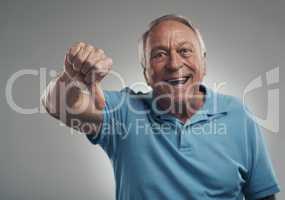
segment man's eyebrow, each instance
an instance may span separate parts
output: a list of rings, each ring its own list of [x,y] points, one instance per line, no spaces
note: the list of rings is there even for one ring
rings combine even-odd
[[[152,48],[151,53],[152,53],[158,50],[163,50],[167,51],[170,49],[168,47],[163,45],[158,45],[160,46],[155,46],[157,47]]]
[[[184,41],[177,44],[179,45],[176,46],[180,47],[184,45],[190,45],[192,48],[194,46],[192,42],[188,41]]]
[[[159,46],[154,46],[156,47],[152,48],[151,53],[152,53],[158,50],[163,50],[168,51],[169,49],[169,47],[162,45],[157,45]],[[179,43],[178,42],[177,46],[180,47],[184,45],[190,45],[192,48],[194,46],[192,42],[187,41],[183,41]]]

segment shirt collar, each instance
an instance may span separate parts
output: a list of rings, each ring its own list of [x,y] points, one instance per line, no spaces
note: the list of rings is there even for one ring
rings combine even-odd
[[[227,114],[228,111],[226,107],[220,105],[220,94],[216,92],[215,92],[204,84],[200,84],[199,90],[203,92],[205,94],[205,98],[203,106],[189,119],[187,120],[185,124],[192,124],[206,120],[209,120],[217,117],[223,115]],[[162,120],[179,121],[175,116],[166,113],[157,109],[157,106],[154,105],[153,96],[152,90],[151,92],[147,94],[148,98],[146,98],[146,104],[147,102],[149,109],[150,107],[150,113],[155,117]]]

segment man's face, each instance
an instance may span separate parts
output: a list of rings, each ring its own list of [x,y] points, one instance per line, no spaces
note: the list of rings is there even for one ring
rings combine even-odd
[[[145,76],[148,83],[153,89],[155,96],[164,96],[168,103],[167,97],[171,99],[172,103],[184,103],[190,100],[191,97],[198,92],[198,86],[205,74],[204,58],[201,53],[201,48],[197,37],[193,30],[181,23],[174,21],[169,20],[162,22],[154,27],[149,34],[146,43],[146,59],[147,61],[145,71]]]

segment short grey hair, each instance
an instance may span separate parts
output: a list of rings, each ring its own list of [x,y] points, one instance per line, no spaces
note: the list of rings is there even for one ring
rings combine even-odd
[[[190,20],[183,16],[174,14],[168,14],[170,15],[165,15],[153,20],[149,25],[148,28],[143,34],[139,40],[138,46],[138,50],[140,63],[143,68],[145,68],[146,64],[146,58],[145,51],[146,43],[148,36],[150,32],[155,26],[164,21],[171,20],[179,22],[186,25],[187,26],[195,33],[198,39],[200,45],[201,51],[202,56],[205,57],[206,55],[206,49],[204,41],[200,32],[194,25]]]

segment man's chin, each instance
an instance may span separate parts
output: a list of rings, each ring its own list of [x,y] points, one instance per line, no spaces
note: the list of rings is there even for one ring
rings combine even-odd
[[[173,104],[177,105],[182,104],[180,105],[184,105],[190,102],[192,98],[191,97],[190,95],[187,95],[187,97],[184,95],[176,95],[178,96],[173,96],[172,100]]]
[[[174,90],[172,96],[174,101],[178,101],[178,100],[182,101],[191,99],[192,98],[194,94],[194,90],[193,88],[183,89],[184,88],[180,89],[181,88]]]

